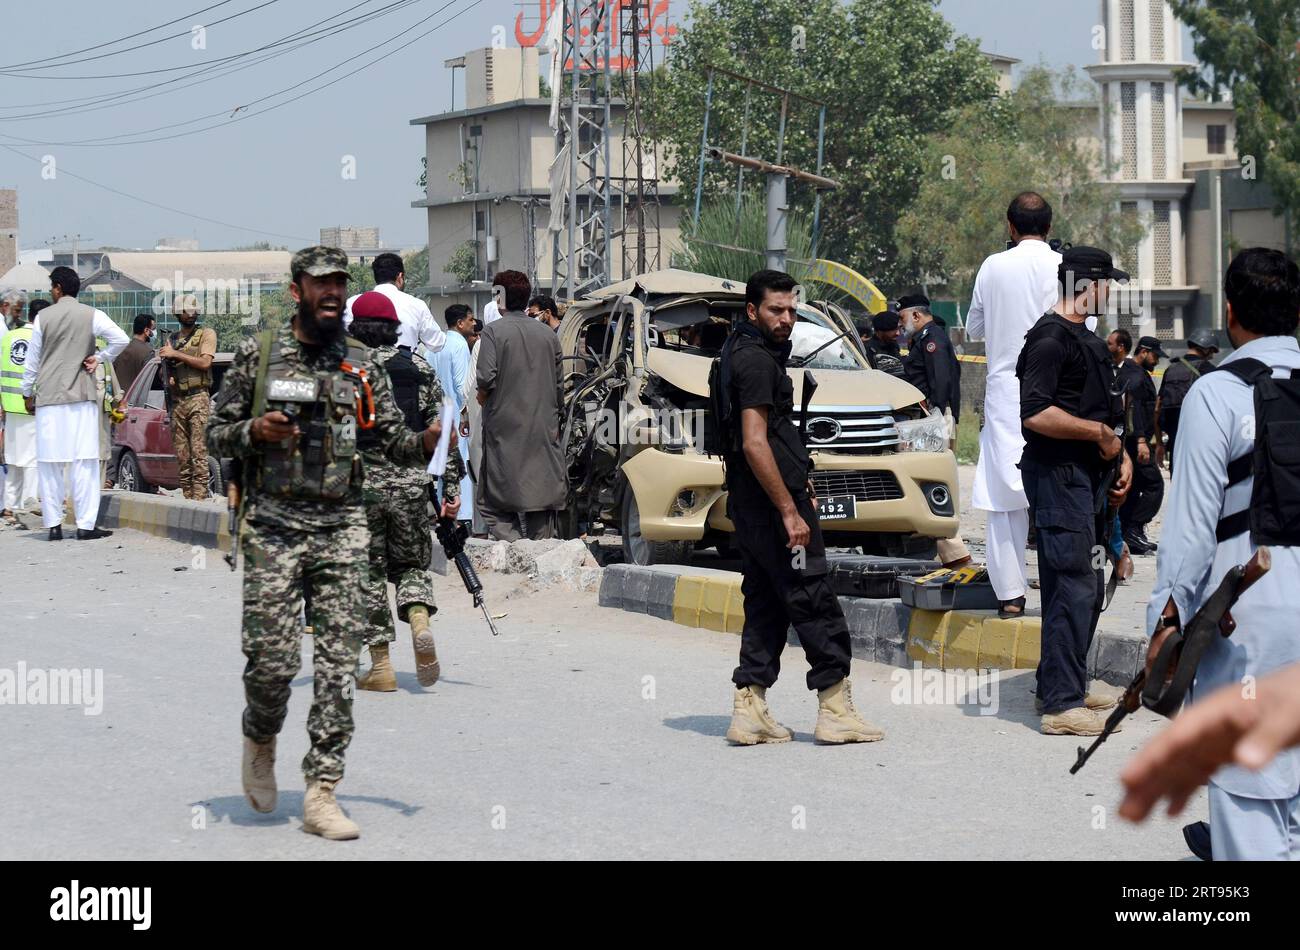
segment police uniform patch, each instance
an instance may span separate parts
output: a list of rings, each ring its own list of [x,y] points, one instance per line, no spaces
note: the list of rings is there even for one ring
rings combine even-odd
[[[10,355],[11,361],[16,365],[21,365],[25,364],[28,347],[27,341],[19,339],[15,341],[11,348]]]
[[[934,341],[929,341],[926,345],[926,350],[928,353],[932,353],[936,352],[937,348],[937,343]]]

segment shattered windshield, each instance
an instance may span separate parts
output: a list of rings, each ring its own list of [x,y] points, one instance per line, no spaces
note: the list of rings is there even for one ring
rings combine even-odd
[[[829,317],[809,307],[799,306],[797,321],[791,333],[792,361],[798,361],[821,348],[804,367],[846,370],[867,369],[865,363],[848,336],[834,339],[843,332]]]

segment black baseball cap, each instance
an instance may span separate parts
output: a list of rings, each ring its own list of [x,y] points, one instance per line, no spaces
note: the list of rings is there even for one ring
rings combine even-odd
[[[913,308],[921,308],[928,311],[930,306],[930,301],[928,297],[922,294],[910,294],[901,297],[898,301],[897,311],[901,311]]]
[[[1062,251],[1062,260],[1059,266],[1060,275],[1073,274],[1075,279],[1106,280],[1126,281],[1131,277],[1128,273],[1115,267],[1112,257],[1108,252],[1098,248],[1086,246],[1072,246]]]
[[[1143,336],[1138,340],[1137,349],[1140,350],[1144,349],[1154,353],[1161,358],[1168,358],[1159,341],[1156,337],[1148,336]]]
[[[899,314],[891,309],[874,314],[871,320],[873,329],[879,332],[886,332],[898,329],[899,325]]]

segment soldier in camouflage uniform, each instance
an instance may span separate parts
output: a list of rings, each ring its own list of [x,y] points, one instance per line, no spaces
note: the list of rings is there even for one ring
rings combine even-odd
[[[394,692],[398,686],[389,654],[389,645],[395,638],[395,629],[387,593],[387,581],[395,584],[398,619],[410,623],[419,683],[431,687],[441,673],[429,617],[436,609],[430,567],[432,540],[427,511],[431,478],[425,470],[394,465],[385,458],[379,446],[363,433],[359,443],[366,472],[363,493],[370,531],[369,568],[366,587],[367,627],[363,638],[370,651],[371,669],[356,682],[360,689]],[[384,368],[400,412],[413,432],[435,424],[441,414],[444,393],[436,374],[426,361],[397,344],[398,317],[393,301],[382,293],[372,292],[360,295],[351,305],[350,335],[373,349],[375,362]],[[445,489],[441,515],[454,518],[458,512],[463,463],[452,441],[444,481]]]
[[[397,408],[385,374],[363,345],[342,335],[348,260],[341,250],[315,246],[293,255],[291,292],[298,306],[289,329],[243,341],[225,378],[206,432],[212,453],[242,460],[245,498],[242,549],[245,558],[242,648],[246,656],[243,777],[244,790],[254,810],[268,813],[275,808],[274,745],[286,715],[292,681],[299,670],[302,629],[299,614],[302,593],[310,593],[309,623],[314,635],[314,698],[307,724],[311,747],[302,763],[307,782],[302,829],[332,839],[356,838],[360,830],[340,810],[332,789],[343,776],[345,751],[353,734],[352,695],[360,645],[355,626],[363,610],[361,594],[367,556],[368,531],[362,499],[362,464],[355,445],[358,430],[372,430],[388,459],[396,464],[423,466],[436,447],[439,427],[412,433]]]

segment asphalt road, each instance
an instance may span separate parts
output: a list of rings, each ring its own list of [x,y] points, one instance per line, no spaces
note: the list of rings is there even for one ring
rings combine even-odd
[[[952,702],[907,702],[893,668],[854,661],[858,707],[888,731],[884,742],[858,747],[818,747],[811,742],[816,698],[805,689],[802,651],[788,649],[785,675],[769,696],[774,713],[797,732],[795,743],[735,749],[725,745],[737,638],[598,607],[593,593],[512,589],[510,576],[484,575],[502,635],[493,640],[455,578],[437,580],[443,609],[435,619],[445,679],[427,691],[418,686],[407,641],[395,650],[401,688],[396,694],[358,694],[356,733],[339,799],[363,830],[357,842],[327,842],[301,832],[301,761],[311,689],[309,637],[279,751],[280,806],[273,816],[257,816],[245,803],[239,784],[242,655],[239,650],[239,583],[216,554],[122,530],[106,541],[50,543],[38,532],[0,531],[1,669],[102,669],[102,713],[90,717],[73,705],[0,705],[6,754],[0,792],[0,859],[467,858],[624,858],[1109,859],[1187,857],[1178,826],[1206,815],[1201,795],[1185,819],[1130,826],[1114,816],[1120,765],[1160,722],[1145,711],[1100,750],[1080,776],[1068,775],[1077,740],[1039,735],[1027,673],[998,679],[995,709]]]

